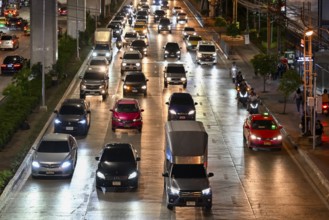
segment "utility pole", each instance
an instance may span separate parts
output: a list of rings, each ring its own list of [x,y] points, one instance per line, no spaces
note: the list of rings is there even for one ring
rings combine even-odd
[[[233,0],[233,22],[231,22],[236,24],[237,22],[237,14],[238,0]]]
[[[270,10],[270,2],[271,1],[267,0],[267,55],[271,54],[270,53],[271,41],[271,25]]]

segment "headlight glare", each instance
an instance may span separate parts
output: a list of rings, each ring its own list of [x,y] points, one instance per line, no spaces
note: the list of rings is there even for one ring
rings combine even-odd
[[[60,124],[61,122],[57,117],[54,121],[55,124]]]
[[[137,177],[137,172],[135,171],[129,175],[128,178],[128,179],[132,179]]]
[[[34,162],[33,160],[32,165],[34,168],[39,168],[40,166],[39,162],[35,161]]]
[[[202,189],[202,194],[205,195],[209,195],[211,192],[211,188],[207,188],[203,190]]]
[[[179,194],[179,190],[175,188],[172,187],[170,188],[171,194],[176,195],[177,195]]]
[[[62,163],[61,167],[64,168],[66,168],[70,166],[71,164],[71,162],[69,161],[64,161],[66,162]]]
[[[190,110],[188,113],[188,115],[191,115],[195,114],[195,110]]]
[[[169,110],[170,114],[176,115],[176,111],[172,109]]]
[[[105,175],[99,171],[97,171],[96,176],[101,179],[105,179]]]
[[[78,122],[80,124],[86,124],[86,119],[83,119]]]

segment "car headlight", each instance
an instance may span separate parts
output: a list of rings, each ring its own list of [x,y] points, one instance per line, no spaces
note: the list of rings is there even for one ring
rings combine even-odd
[[[168,29],[171,29],[171,27],[172,26],[168,25]]]
[[[207,195],[211,194],[211,188],[205,188],[207,189],[203,189],[202,192],[203,195]]]
[[[122,66],[126,66],[128,64],[126,63],[122,63]]]
[[[183,77],[179,80],[184,81],[186,81],[186,79],[187,78]]]
[[[125,85],[123,87],[125,90],[129,90],[131,88],[129,86]]]
[[[173,187],[171,187],[170,190],[171,194],[175,195],[179,195],[179,192],[181,192],[177,189]]]
[[[217,56],[217,53],[213,53],[212,56],[215,56],[213,57]]]
[[[100,85],[99,88],[100,89],[104,89],[104,85]]]
[[[144,48],[143,51],[146,52],[147,50],[147,48]]]
[[[137,172],[135,171],[129,175],[128,178],[128,179],[132,179],[137,177]]]
[[[171,109],[169,110],[170,114],[176,115],[177,114],[175,110]]]
[[[147,88],[146,84],[145,86],[144,84],[141,88],[144,90],[148,89]]]
[[[195,114],[195,110],[190,110],[188,113],[188,115],[191,115]]]
[[[86,119],[83,119],[78,122],[80,124],[86,124]]]
[[[141,121],[142,120],[141,116],[140,118],[133,119],[134,122]]]
[[[250,137],[252,140],[257,140],[255,139],[260,140],[261,138],[256,136],[252,134]]]
[[[180,51],[175,52],[178,54],[179,54],[182,52]]]
[[[166,49],[165,52],[165,54],[168,54],[169,53]]]
[[[172,80],[171,77],[167,77],[167,81],[171,81]]]
[[[147,32],[147,30],[143,30],[143,33],[146,34]]]
[[[55,124],[60,124],[62,122],[60,120],[56,118],[54,121]]]
[[[64,168],[69,168],[67,167],[71,166],[71,162],[69,161],[64,161],[66,162],[62,163],[61,167]]]
[[[39,162],[35,161],[32,162],[32,167],[37,168],[41,167],[40,166]]]
[[[160,30],[162,27],[162,25],[159,25]]]
[[[84,90],[85,88],[86,90],[86,85],[84,84],[80,84],[80,89]]]
[[[121,119],[120,118],[112,117],[112,120],[115,121],[121,122]]]
[[[278,135],[277,137],[273,138],[273,140],[282,140],[282,135]]]
[[[106,68],[103,66],[101,66],[100,69],[100,71],[104,72],[105,70],[106,72]]]
[[[198,52],[197,53],[197,57],[200,58],[202,57],[202,54]]]
[[[105,175],[99,171],[97,171],[96,176],[101,179],[105,179]]]
[[[190,46],[193,45],[189,42],[187,43],[189,47]]]
[[[141,66],[141,63],[136,63],[137,68],[138,67]]]
[[[97,56],[97,53],[95,52],[93,52],[92,55],[92,56],[96,57],[94,56]]]
[[[110,53],[108,51],[105,55],[106,57],[110,57]]]

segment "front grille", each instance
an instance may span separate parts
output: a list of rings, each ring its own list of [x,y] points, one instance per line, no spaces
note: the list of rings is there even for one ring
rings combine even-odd
[[[197,198],[201,197],[202,196],[202,192],[200,191],[180,191],[180,196],[182,197]]]
[[[86,89],[93,90],[98,90],[99,89],[99,85],[86,85]]]
[[[40,166],[46,168],[58,168],[62,165],[58,164],[47,164],[41,163]]]
[[[119,181],[123,181],[128,179],[128,176],[108,176],[110,175],[106,176],[106,180],[114,180],[115,182],[115,180]]]

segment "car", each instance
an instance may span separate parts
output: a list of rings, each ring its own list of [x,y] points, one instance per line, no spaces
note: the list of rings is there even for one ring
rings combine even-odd
[[[31,173],[32,177],[58,176],[59,177],[72,177],[77,163],[78,149],[78,144],[76,140],[73,136],[69,134],[54,133],[50,133],[43,136],[41,141],[37,145],[34,149],[33,147],[34,152],[32,156]]]
[[[63,16],[67,16],[68,14],[68,9],[66,5],[62,5],[62,6],[58,8],[58,15]]]
[[[23,30],[24,26],[28,23],[27,21],[20,17],[11,17],[7,19],[6,24],[6,25],[9,29],[10,30]]]
[[[142,130],[143,123],[142,118],[142,112],[145,110],[140,107],[138,100],[130,98],[124,98],[117,100],[117,101],[112,109],[109,110],[112,112],[112,131],[114,132],[117,128],[121,128],[125,129],[134,128],[141,132]]]
[[[125,33],[124,36],[124,40],[127,45],[130,45],[132,41],[133,42],[135,40],[139,39],[140,37],[138,33],[134,31],[129,31]]]
[[[147,11],[148,15],[150,12],[150,6],[146,4],[144,4],[141,6],[141,10]]]
[[[143,56],[140,52],[136,50],[131,50],[133,51],[125,51],[122,57],[119,58],[122,59],[121,68],[121,74],[122,74],[126,71],[141,71],[142,69],[142,60]]]
[[[0,17],[0,29],[7,29],[6,23],[7,19],[6,17]]]
[[[196,60],[197,64],[210,64],[215,65],[217,62],[217,50],[215,44],[211,41],[199,41],[196,48]]]
[[[111,28],[113,32],[113,37],[117,37],[122,35],[123,31],[123,27],[121,23],[122,22],[115,21],[110,22],[107,26],[107,28]]]
[[[147,38],[148,28],[147,30],[147,25],[143,22],[135,22],[134,27],[134,31],[138,33],[139,33],[140,38],[145,39],[143,38]]]
[[[153,0],[152,4],[155,5],[161,5],[162,1],[163,0]]]
[[[198,103],[193,100],[192,96],[188,93],[173,93],[170,97],[168,102],[165,103],[168,105],[168,121],[175,120],[195,120],[196,118],[196,109],[195,107]]]
[[[159,10],[155,10],[154,14],[153,12],[154,18],[154,23],[156,23],[162,18],[166,17],[166,12],[164,10],[158,9]]]
[[[187,71],[185,69],[184,65],[180,63],[169,63],[165,66],[164,73],[164,87],[167,88],[168,86],[168,84],[173,85],[183,85],[183,89],[187,87],[187,79],[186,75]]]
[[[19,40],[18,40],[19,38],[15,35],[3,34],[5,35],[1,35],[0,40],[0,48],[1,50],[10,49],[14,50],[18,48],[19,48]]]
[[[136,12],[135,17],[142,16],[144,16],[148,19],[149,14],[148,11],[140,10]]]
[[[80,79],[82,79],[80,83],[80,99],[85,99],[86,95],[90,95],[93,96],[97,95],[101,95],[103,100],[107,99],[108,94],[109,78],[107,71],[106,73],[102,71],[92,70],[88,70],[88,69],[84,72],[83,76],[80,76]]]
[[[53,110],[56,115],[54,121],[54,133],[68,133],[86,136],[90,127],[91,119],[90,103],[82,99],[65,99],[58,110]]]
[[[282,141],[283,137],[281,133],[282,126],[278,124],[272,115],[266,112],[262,114],[256,114],[248,115],[244,122],[243,127],[243,139],[246,146],[250,149],[282,149]]]
[[[137,94],[138,93],[143,93],[145,97],[146,95],[147,97],[147,84],[148,80],[145,76],[143,72],[130,72],[125,75],[124,79],[122,79],[123,83],[123,96],[125,96],[129,93]]]
[[[110,22],[117,22],[121,23],[122,27],[125,28],[126,21],[127,21],[126,17],[121,15],[116,15],[118,16],[115,16],[113,20]]]
[[[191,27],[187,27],[189,26],[185,27],[184,28],[182,32],[183,38],[184,39],[185,39],[190,35],[196,35],[196,33],[195,28]]]
[[[31,33],[30,27],[31,29],[30,24],[31,23],[27,23],[23,28],[24,34],[26,36],[30,36],[30,31]]]
[[[176,18],[177,23],[182,21],[186,23],[188,22],[188,18],[186,13],[184,12],[178,12]]]
[[[168,58],[169,57],[173,57],[178,58],[179,61],[181,58],[181,48],[178,44],[177,42],[168,42],[163,46],[164,52],[164,59]]]
[[[88,62],[87,64],[87,68],[90,70],[94,70],[106,73],[108,73],[110,64],[107,58],[105,57],[91,57]]]
[[[202,37],[198,35],[189,35],[186,39],[185,41],[187,49],[188,50],[195,50],[199,41],[202,41]]]
[[[140,52],[143,56],[147,56],[148,52],[148,45],[144,40],[140,39],[136,40],[134,40],[130,45],[130,47],[132,50],[136,50]]]
[[[4,74],[11,74],[19,72],[24,66],[26,63],[27,59],[24,58],[24,57],[17,55],[7,55],[3,61],[3,63],[1,66],[1,73]]]
[[[167,32],[172,33],[172,27],[170,19],[166,18],[161,18],[158,25],[158,33],[160,33],[162,31],[169,31]]]
[[[99,156],[95,157],[98,162],[96,173],[96,188],[100,189],[101,188],[109,189],[113,187],[114,188],[131,188],[136,189],[138,188],[139,172],[139,164],[140,158],[138,155],[137,151],[132,144],[126,143],[107,143],[103,148]]]
[[[11,7],[9,7],[4,10],[4,15],[6,18],[13,17],[17,17],[19,14],[19,10],[15,9],[17,8]]]
[[[174,6],[172,9],[172,15],[174,15],[174,16],[178,14],[178,13],[182,11],[182,8],[179,6]]]

